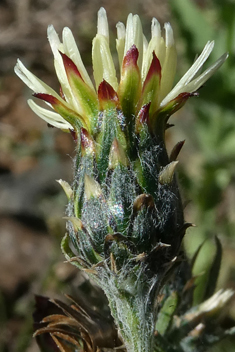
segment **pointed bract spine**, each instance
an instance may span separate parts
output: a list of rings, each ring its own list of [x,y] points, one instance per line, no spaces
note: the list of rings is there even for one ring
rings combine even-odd
[[[64,219],[70,221],[72,224],[75,232],[77,232],[81,230],[82,230],[83,226],[82,222],[79,218],[73,217],[64,217]]]
[[[91,198],[97,198],[101,196],[102,195],[102,191],[100,186],[98,182],[93,178],[90,176],[86,174],[84,179],[85,191],[85,195],[88,201]]]
[[[73,191],[70,185],[65,181],[61,179],[56,181],[60,184],[64,191],[68,199],[68,200],[72,199],[73,193]]]
[[[169,159],[171,162],[176,160],[183,146],[184,146],[185,140],[183,141],[181,141],[176,144],[172,150],[170,154]]]
[[[172,181],[174,176],[176,165],[177,167],[178,161],[172,161],[170,164],[166,165],[160,173],[158,178],[160,183],[164,185],[165,184],[170,184]]]
[[[137,116],[135,126],[135,132],[136,134],[140,134],[145,128],[148,124],[149,126],[149,112],[151,104],[151,102],[148,103],[142,106]]]
[[[109,160],[109,169],[113,169],[119,165],[121,164],[122,165],[126,167],[129,165],[129,162],[126,154],[122,146],[115,137],[110,149]]]
[[[86,153],[87,154],[91,155],[95,153],[95,145],[93,140],[91,136],[86,129],[82,128],[80,129],[81,143],[81,152],[84,157]]]

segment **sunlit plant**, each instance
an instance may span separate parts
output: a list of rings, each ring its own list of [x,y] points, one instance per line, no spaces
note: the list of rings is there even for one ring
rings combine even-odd
[[[221,290],[213,295],[219,269],[221,246],[216,238],[217,253],[214,260],[216,268],[211,289],[206,291],[205,301],[197,306],[192,307],[194,280],[191,273],[198,251],[190,263],[186,259],[181,245],[187,228],[192,225],[184,220],[183,209],[175,174],[178,155],[184,143],[179,141],[168,156],[165,144],[165,130],[171,126],[168,122],[170,116],[183,106],[189,98],[198,95],[197,91],[226,60],[227,54],[222,55],[216,62],[200,74],[198,74],[213,49],[214,42],[208,42],[194,63],[174,87],[177,55],[172,27],[166,22],[163,34],[159,23],[154,17],[151,28],[151,40],[147,42],[138,16],[129,14],[126,26],[118,22],[116,43],[120,69],[120,81],[118,81],[109,45],[109,28],[105,10],[101,8],[98,13],[98,29],[92,45],[92,56],[95,87],[84,66],[73,36],[68,28],[63,29],[62,43],[52,25],[48,29],[48,39],[54,55],[55,69],[61,88],[59,94],[35,76],[18,60],[15,72],[34,93],[34,97],[43,100],[48,105],[46,109],[31,99],[27,102],[32,110],[49,124],[71,132],[77,144],[76,151],[74,181],[71,186],[65,181],[59,180],[69,200],[67,211],[67,233],[62,241],[62,251],[69,262],[87,273],[92,280],[102,288],[107,297],[112,318],[84,307],[73,301],[69,306],[57,300],[53,301],[59,313],[45,317],[36,335],[49,332],[60,351],[94,351],[105,348],[113,349],[118,347],[129,352],[174,351],[201,351],[201,341],[204,348],[235,331],[231,330],[224,331],[219,325],[220,313],[233,295],[233,290]],[[217,321],[216,329],[211,329]]]

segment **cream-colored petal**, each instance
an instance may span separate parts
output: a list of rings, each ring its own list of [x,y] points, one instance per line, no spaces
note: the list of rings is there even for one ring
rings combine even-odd
[[[62,58],[59,52],[61,50],[64,54],[64,49],[63,45],[60,41],[59,37],[57,33],[52,25],[49,25],[47,31],[48,40],[52,51],[54,56],[54,60],[57,65],[56,72],[58,78],[62,86],[63,91],[69,90],[69,85]],[[66,93],[65,91],[64,94]]]
[[[201,87],[219,68],[225,61],[227,59],[228,55],[229,54],[225,53],[212,65],[199,76],[187,85],[187,89],[186,91],[190,93],[195,91]]]
[[[134,15],[134,19],[133,20],[135,31],[135,35],[134,42],[139,52],[138,63],[138,64],[140,71],[142,70],[143,54],[143,40],[144,40],[143,36],[143,32],[142,25],[140,19],[138,15]]]
[[[208,58],[212,51],[214,46],[214,41],[210,42],[208,41],[199,57],[197,59],[191,67],[181,79],[177,84],[176,87],[183,85],[185,85],[189,83],[197,73],[203,65]]]
[[[80,114],[82,114],[82,110],[77,101],[75,97],[69,84],[66,72],[64,66],[62,58],[59,52],[60,51],[65,52],[64,47],[62,43],[61,43],[57,34],[53,26],[49,25],[47,33],[49,42],[54,56],[54,63],[55,69],[57,76],[62,88],[64,96],[65,96],[66,100],[71,106],[72,109],[76,111]]]
[[[145,35],[143,35],[143,54],[142,65],[142,69],[141,69],[143,72],[143,67],[145,64],[147,57],[147,52],[149,43],[148,42],[147,37],[146,39]]]
[[[126,53],[134,43],[134,37],[133,20],[133,15],[131,12],[128,16],[126,26],[126,34],[125,43],[124,56]]]
[[[73,35],[71,31],[68,27],[64,27],[62,35],[63,39],[64,53],[74,62],[78,69],[85,83],[91,87],[94,91],[94,87],[92,82],[89,76],[81,58],[81,56],[77,46]]]
[[[160,62],[161,66],[162,67],[163,67],[165,58],[166,56],[166,48],[165,41],[163,37],[161,37],[159,41],[157,43],[155,50],[154,50],[156,55],[158,58]]]
[[[120,22],[119,22],[116,24],[117,32],[116,47],[118,55],[120,70],[121,72],[122,63],[124,54],[125,42],[125,38],[126,32],[124,24]]]
[[[145,79],[152,61],[154,51],[156,55],[160,62],[162,67],[165,57],[165,51],[166,51],[164,39],[161,36],[161,28],[159,22],[154,18],[153,17],[151,28],[152,37],[150,41],[146,50],[144,50],[144,54],[141,77],[142,75],[142,81],[143,83]]]
[[[22,81],[33,91],[37,93],[46,93],[54,96],[61,100],[60,96],[49,86],[41,80],[38,78],[25,67],[22,62],[18,59],[15,68],[14,67],[15,72]]]
[[[97,32],[97,34],[103,35],[107,40],[109,43],[109,29],[107,15],[105,10],[102,6],[98,12]]]
[[[125,39],[126,31],[125,26],[122,22],[118,22],[116,25],[117,31],[117,37],[118,41],[120,39]]]
[[[175,43],[173,34],[173,30],[170,24],[171,23],[166,23],[164,24],[165,34],[165,40],[167,49],[169,47],[175,46]]]
[[[144,54],[147,50],[148,46],[148,41],[145,35],[143,35],[143,56]]]
[[[134,45],[137,47],[139,54],[138,61],[138,65],[141,71],[142,67],[143,55],[143,34],[142,25],[140,19],[138,15],[134,15],[130,14],[128,16],[126,28],[126,36],[124,54],[125,55],[128,50]]]
[[[165,43],[166,47],[164,63],[163,62],[162,71],[161,88],[160,92],[159,101],[161,101],[170,91],[172,87],[174,81],[176,69],[177,61],[177,54],[174,40],[172,27],[171,27],[169,23],[165,23],[164,27],[165,29]]]
[[[32,99],[28,99],[28,104],[30,107],[34,112],[36,114],[45,121],[51,125],[57,128],[62,129],[73,129],[72,125],[71,125],[65,120],[57,113],[53,111],[43,108],[35,103]]]
[[[161,27],[159,21],[155,18],[152,19],[151,28],[151,34],[152,38],[154,37],[161,38]]]
[[[92,52],[92,59],[93,63],[94,77],[96,84],[96,86],[97,90],[99,86],[103,79],[107,81],[114,89],[116,91],[118,87],[118,85],[115,68],[108,43],[105,37],[102,35],[97,34],[95,38],[93,39]]]
[[[164,60],[165,56],[165,50],[166,52],[165,45],[163,38],[161,38],[153,37],[150,41],[148,45],[148,47],[146,53],[145,53],[142,67],[142,71],[141,75],[142,77],[142,81],[143,83],[145,79],[152,61],[153,55],[153,53],[154,51],[159,60],[161,64]],[[161,57],[161,61],[160,59]]]
[[[179,94],[182,92],[187,92],[187,86],[200,69],[209,56],[213,49],[214,43],[215,42],[207,42],[201,54],[194,63],[191,67],[176,85],[170,92],[162,101],[160,105],[163,106],[173,99]]]

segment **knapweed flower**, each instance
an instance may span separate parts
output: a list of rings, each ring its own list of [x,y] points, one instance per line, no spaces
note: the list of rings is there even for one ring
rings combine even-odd
[[[178,83],[172,88],[176,69],[176,51],[172,28],[169,23],[164,24],[165,36],[162,36],[160,24],[154,18],[152,22],[152,35],[149,44],[143,34],[141,23],[137,15],[129,14],[126,27],[121,23],[117,24],[117,47],[120,69],[120,81],[118,82],[115,66],[110,52],[108,23],[105,11],[102,7],[98,13],[98,31],[93,41],[92,53],[95,87],[89,77],[82,61],[72,33],[68,28],[64,28],[62,44],[52,25],[48,29],[48,37],[54,56],[56,73],[61,86],[60,95],[26,69],[19,60],[14,71],[34,92],[34,96],[45,101],[50,108],[44,108],[36,104],[34,100],[28,100],[32,110],[51,125],[66,130],[71,130],[77,141],[73,186],[63,181],[59,181],[70,200],[66,215],[68,232],[62,241],[62,249],[67,260],[88,274],[103,290],[108,298],[110,310],[118,330],[118,342],[115,338],[114,348],[123,343],[128,352],[152,352],[158,342],[161,351],[178,350],[180,340],[163,350],[162,343],[168,344],[169,339],[159,336],[167,331],[170,322],[163,325],[155,340],[154,332],[159,315],[164,321],[168,313],[158,315],[158,296],[161,289],[166,285],[174,270],[182,261],[181,243],[187,229],[191,224],[184,221],[183,208],[175,174],[178,155],[184,142],[177,143],[169,156],[165,146],[165,130],[169,127],[167,123],[169,116],[181,107],[225,61],[227,54],[222,56],[204,72],[199,74],[200,69],[211,53],[214,43],[208,42],[199,57]],[[81,326],[76,306],[71,313],[70,307],[62,310],[72,318],[76,315],[76,321],[62,317],[48,317],[48,331],[55,333],[55,327],[61,335],[61,325],[56,325],[59,321],[62,325],[69,321],[72,325],[73,337],[79,339],[81,334],[74,333],[74,326]],[[187,266],[186,272],[180,270],[175,279],[166,287],[165,292],[169,294],[176,289],[183,292],[185,281],[191,278],[186,276],[190,271]],[[99,331],[101,336],[90,344],[98,349],[109,348],[107,336]],[[177,295],[173,292],[175,307],[178,301]],[[188,308],[188,300],[181,305]],[[95,326],[90,323],[88,331]],[[66,351],[62,345],[61,351]]]
[[[148,43],[143,33],[139,16],[129,14],[126,27],[120,21],[117,25],[117,35],[116,44],[120,67],[120,82],[118,82],[116,72],[109,45],[109,31],[107,18],[105,10],[101,8],[98,13],[98,27],[97,34],[93,41],[92,54],[95,88],[86,70],[72,33],[69,28],[64,28],[61,42],[53,26],[48,26],[48,39],[54,55],[55,70],[61,86],[60,95],[30,72],[19,60],[15,68],[16,74],[35,92],[34,96],[45,101],[53,109],[46,109],[36,104],[33,99],[28,101],[30,107],[36,114],[53,126],[63,129],[79,129],[83,127],[90,131],[97,128],[99,110],[103,110],[108,100],[113,102],[123,113],[126,119],[130,119],[130,115],[136,116],[135,127],[138,131],[139,119],[146,118],[150,130],[154,130],[157,116],[163,112],[169,116],[183,105],[187,99],[201,87],[225,61],[227,54],[222,55],[215,63],[198,76],[197,75],[213,49],[214,42],[207,42],[201,54],[177,84],[172,88],[175,76],[177,56],[172,27],[168,22],[164,24],[165,35],[164,39],[159,22],[153,17],[151,29],[151,39]]]

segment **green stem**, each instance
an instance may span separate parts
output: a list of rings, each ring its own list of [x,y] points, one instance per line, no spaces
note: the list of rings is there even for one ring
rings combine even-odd
[[[132,278],[121,279],[121,275],[117,275],[109,271],[107,276],[107,270],[101,280],[96,280],[98,284],[102,287],[108,299],[111,313],[118,328],[120,336],[121,336],[128,352],[151,352],[154,348],[154,338],[155,316],[153,304],[150,300],[146,291],[146,286],[143,290],[144,285],[137,282],[133,282]]]

